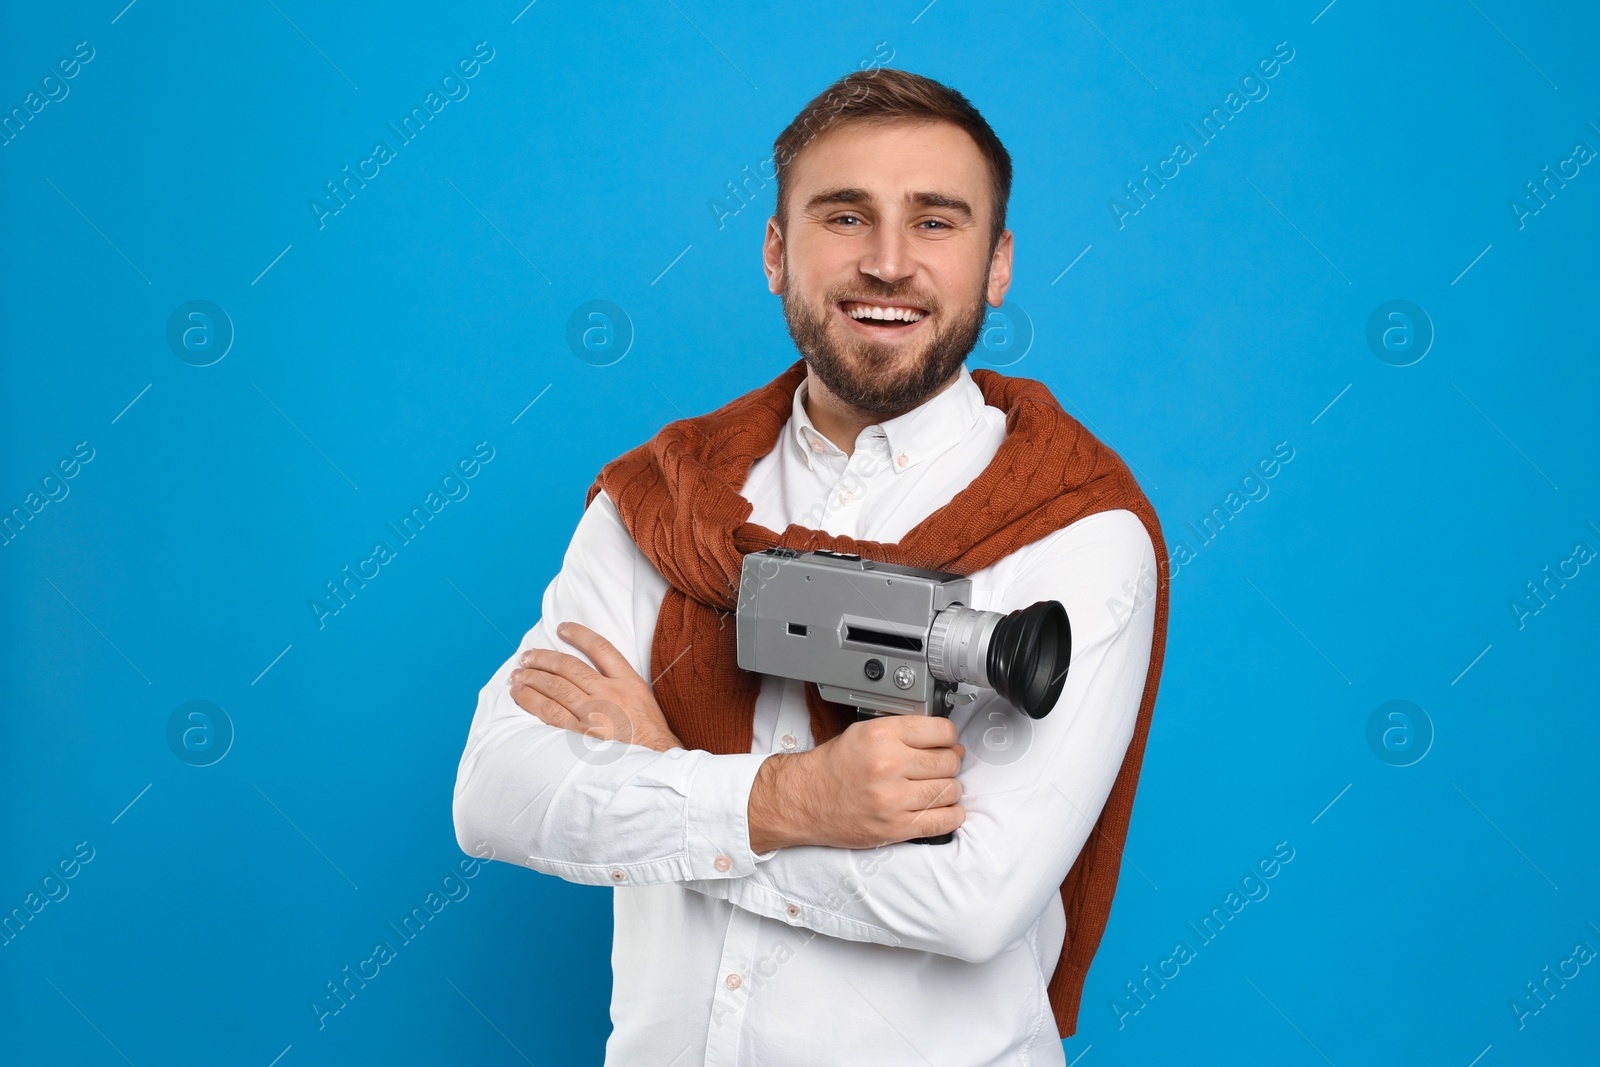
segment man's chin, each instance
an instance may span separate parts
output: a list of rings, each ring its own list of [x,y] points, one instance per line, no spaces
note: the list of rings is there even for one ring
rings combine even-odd
[[[917,371],[928,358],[930,345],[926,343],[914,346],[877,343],[851,337],[838,339],[833,350],[849,370],[861,375],[870,375],[875,379],[883,375],[908,376]]]
[[[832,394],[864,414],[880,417],[891,417],[902,412],[908,401],[908,391],[918,377],[917,367],[903,368],[894,363],[887,366],[874,366],[847,355],[820,375]],[[812,370],[816,373],[819,369],[813,363]]]
[[[812,317],[785,296],[784,308],[792,339],[806,359],[810,372],[841,402],[880,421],[910,410],[939,392],[951,379],[975,344],[982,321],[981,304],[970,318],[956,323],[954,334],[948,326],[942,331],[934,331],[935,322],[923,322],[917,329],[926,333],[922,337],[879,341],[845,327],[837,317]],[[955,349],[962,348],[961,357],[955,357]]]

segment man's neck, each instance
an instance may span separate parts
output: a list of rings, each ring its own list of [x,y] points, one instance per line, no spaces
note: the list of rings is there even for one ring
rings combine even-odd
[[[803,406],[815,429],[842,450],[847,457],[852,455],[858,434],[866,427],[880,423],[905,412],[899,412],[891,415],[875,416],[861,411],[837,397],[808,366]],[[923,403],[946,390],[960,378],[959,367],[957,372]]]

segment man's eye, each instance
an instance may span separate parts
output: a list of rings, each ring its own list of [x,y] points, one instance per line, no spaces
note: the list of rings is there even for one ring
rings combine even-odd
[[[859,217],[852,215],[844,215],[836,217],[832,221],[835,223],[841,223],[848,219],[851,219],[859,221]]]
[[[951,229],[951,226],[940,219],[929,219],[923,221],[922,225],[926,225],[931,224],[935,225],[941,229]]]

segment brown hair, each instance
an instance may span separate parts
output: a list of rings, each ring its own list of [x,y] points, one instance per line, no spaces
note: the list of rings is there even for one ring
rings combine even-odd
[[[942,121],[956,125],[971,137],[986,160],[990,175],[992,208],[991,253],[1003,231],[1012,179],[1011,157],[985,119],[962,94],[932,79],[890,67],[855,71],[839,79],[807,104],[774,142],[777,190],[776,215],[781,230],[786,224],[785,177],[802,147],[824,132],[850,122],[890,123],[897,121],[927,122]]]

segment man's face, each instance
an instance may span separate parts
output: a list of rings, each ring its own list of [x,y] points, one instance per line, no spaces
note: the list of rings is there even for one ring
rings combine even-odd
[[[763,253],[770,291],[781,295],[788,329],[810,368],[834,395],[863,413],[885,420],[917,406],[944,387],[974,346],[989,306],[1000,307],[1010,282],[1012,234],[1005,230],[991,255],[989,246],[992,214],[990,177],[978,147],[961,128],[942,122],[876,124],[856,121],[829,131],[803,147],[788,176],[786,233],[770,219]]]

